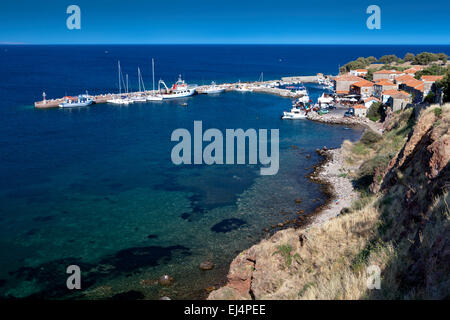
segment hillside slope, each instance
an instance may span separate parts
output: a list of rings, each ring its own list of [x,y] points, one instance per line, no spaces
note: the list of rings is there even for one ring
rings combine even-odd
[[[241,253],[231,264],[227,285],[211,293],[208,299],[446,299],[450,298],[450,254],[449,195],[447,191],[449,180],[450,137],[449,133],[450,115],[450,104],[441,107],[431,106],[416,118],[411,109],[391,115],[384,122],[385,130],[382,136],[370,131],[365,133],[359,142],[353,144],[346,141],[341,148],[347,163],[342,169],[360,193],[360,198],[337,217],[305,229],[290,229],[279,231],[270,238]],[[367,284],[369,266],[374,266],[381,271],[381,288],[369,290]]]

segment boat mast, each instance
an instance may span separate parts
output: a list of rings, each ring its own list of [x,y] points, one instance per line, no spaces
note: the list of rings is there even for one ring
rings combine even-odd
[[[140,71],[139,67],[137,68],[138,72],[138,82],[139,92],[141,92],[141,78]]]
[[[153,88],[153,92],[152,92],[154,95],[155,91],[155,84],[154,69],[154,60],[152,57],[152,74]]]
[[[121,74],[120,61],[118,61],[118,73],[119,89],[119,96],[121,93]]]

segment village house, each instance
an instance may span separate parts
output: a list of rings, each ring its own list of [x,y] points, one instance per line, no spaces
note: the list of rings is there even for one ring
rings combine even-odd
[[[354,115],[357,117],[366,117],[367,113],[367,109],[365,105],[359,104],[353,106],[354,110]]]
[[[410,80],[408,80],[399,85],[399,88],[411,94],[412,96],[412,103],[422,103],[425,96],[424,93],[425,86],[424,82],[414,78]]]
[[[435,82],[443,79],[443,75],[423,75],[421,78],[424,84],[424,96],[428,96],[426,95],[431,91],[433,91],[435,94],[437,91]]]
[[[410,68],[403,71],[406,75],[414,76],[415,74],[418,70],[414,68]]]
[[[393,94],[388,98],[387,105],[391,105],[393,112],[397,111],[402,110],[410,103],[411,103],[411,95],[406,92],[402,91],[399,91],[399,93]]]
[[[350,93],[350,87],[351,85],[360,81],[364,80],[365,79],[347,73],[347,74],[342,75],[335,78],[335,91],[337,95],[345,95]]]
[[[372,96],[372,97],[367,98],[364,100],[364,104],[366,108],[370,108],[371,107],[373,103],[380,102],[381,102],[381,100],[377,98]]]
[[[362,80],[355,83],[350,86],[350,93],[360,95],[362,99],[369,97],[373,94],[373,89],[374,83],[370,81],[366,80]]]
[[[358,77],[365,77],[367,75],[368,71],[367,69],[357,69],[353,70],[350,70],[350,74]]]
[[[374,84],[373,91],[373,95],[378,98],[381,99],[384,91],[397,89],[397,85],[390,81],[385,79],[381,79]]]
[[[401,84],[415,79],[412,75],[408,74],[406,74],[395,78],[395,82],[397,85],[397,86],[401,85]]]
[[[393,80],[397,77],[405,74],[405,73],[395,70],[388,70],[382,69],[384,70],[381,70],[374,72],[373,77],[373,81],[375,81],[383,79],[389,80]]]
[[[386,104],[388,104],[390,98],[394,96],[401,95],[409,97],[410,95],[409,93],[401,90],[391,89],[392,90],[387,90],[383,91],[382,96],[382,102]]]

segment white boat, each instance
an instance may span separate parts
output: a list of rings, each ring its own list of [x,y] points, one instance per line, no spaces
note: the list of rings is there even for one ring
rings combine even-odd
[[[235,88],[235,90],[241,92],[252,92],[253,90],[254,89],[250,88],[246,85],[241,85],[241,83],[239,79],[239,83]]]
[[[325,94],[326,93],[322,93],[321,97],[318,98],[318,103],[321,104],[331,104],[334,100],[334,98],[330,96]]]
[[[225,91],[225,88],[217,86],[214,81],[213,81],[210,86],[206,89],[203,91],[207,94],[216,94],[221,93]]]
[[[283,112],[282,120],[283,119],[293,120],[298,119],[305,119],[307,115],[306,111],[302,109],[294,107],[293,107],[290,112]]]
[[[238,87],[234,90],[241,92],[251,92],[254,90],[252,89],[247,87],[241,86],[242,87]]]
[[[169,89],[163,80],[159,80],[158,85],[158,90],[162,99],[170,99],[183,98],[191,96],[195,94],[196,90],[195,88],[192,88],[187,85],[184,80],[183,81],[180,74],[177,82],[173,85],[171,89]],[[161,86],[162,84],[165,88],[165,93],[161,93]]]
[[[290,91],[296,95],[298,95],[307,96],[308,94],[307,88],[302,85],[298,86],[287,86],[286,89],[290,89]]]
[[[164,98],[160,95],[155,94],[155,85],[154,68],[154,60],[152,57],[152,78],[153,88],[152,93],[151,95],[147,95],[146,98],[147,101],[162,101],[163,99]]]
[[[293,102],[293,106],[295,106],[301,104],[305,104],[310,102],[310,97],[308,95],[304,95],[304,96],[298,98]]]
[[[91,98],[87,95],[80,95],[77,97],[72,97],[68,96],[64,97],[64,102],[60,103],[58,106],[61,108],[70,108],[83,107],[91,105],[93,103],[93,99]]]
[[[125,86],[123,83],[123,76],[121,71],[120,62],[119,60],[118,62],[118,71],[119,91],[119,95],[113,98],[114,99],[107,100],[108,103],[119,105],[127,105],[134,102],[128,97],[128,74],[127,76],[126,95],[122,97],[122,83]]]

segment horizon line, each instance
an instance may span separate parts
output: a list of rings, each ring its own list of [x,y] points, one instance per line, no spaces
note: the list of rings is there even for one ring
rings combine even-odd
[[[401,46],[450,46],[450,43],[406,43],[402,44],[384,43],[225,43],[182,43],[38,43],[4,42],[0,42],[0,45],[9,46],[36,46],[40,45],[44,46],[57,45],[65,46],[78,45],[140,45],[341,45],[345,45],[380,46],[386,45]]]

